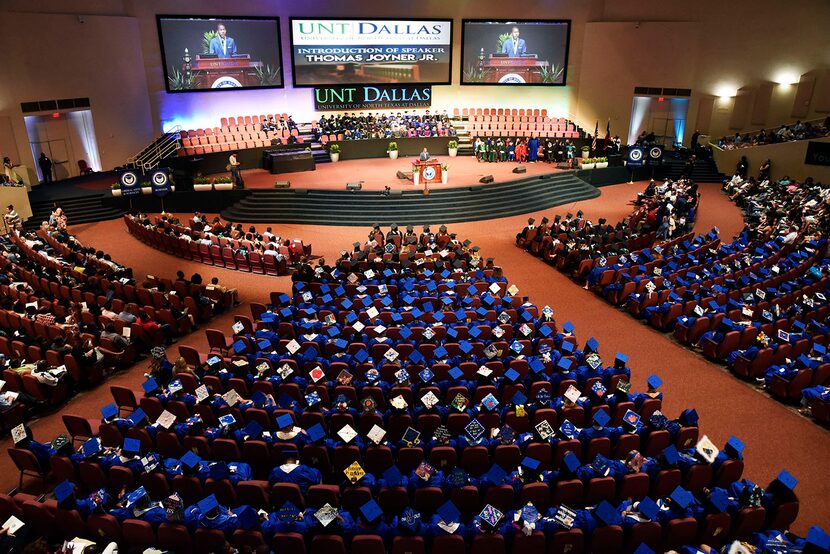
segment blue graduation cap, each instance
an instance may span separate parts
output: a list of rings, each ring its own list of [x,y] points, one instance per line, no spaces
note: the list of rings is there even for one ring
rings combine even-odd
[[[334,338],[338,336],[340,334],[340,330],[336,327],[332,326],[327,329],[326,333],[330,338]]]
[[[254,405],[258,407],[263,407],[267,401],[266,395],[261,391],[254,391],[251,396],[251,400]]]
[[[247,349],[247,345],[246,342],[241,339],[233,343],[232,347],[235,353],[239,354],[243,352]]]
[[[470,285],[467,289],[468,294],[473,295],[477,295],[478,291],[475,285]]]
[[[326,432],[320,423],[316,423],[306,430],[306,432],[308,435],[312,442],[316,442],[326,437]]]
[[[424,315],[423,311],[416,307],[410,311],[410,313],[415,320],[419,319]]]
[[[142,387],[146,394],[151,394],[159,388],[158,384],[155,379],[151,377],[146,380],[142,385]]]
[[[563,462],[565,466],[570,472],[575,473],[577,469],[581,466],[581,462],[577,456],[571,451],[568,451],[563,458]]]
[[[95,455],[101,451],[101,443],[97,437],[92,437],[82,444],[82,450],[84,457],[88,458]]]
[[[454,339],[458,337],[458,333],[454,327],[448,327],[446,331],[447,336]]]
[[[597,340],[593,337],[591,337],[586,343],[586,349],[590,349],[590,350],[595,352],[598,350],[599,344]]]
[[[279,429],[283,429],[293,425],[294,421],[292,416],[289,414],[280,414],[276,419],[276,424]]]
[[[571,322],[567,321],[563,324],[562,328],[565,333],[571,333],[573,332],[575,327],[574,326]]]
[[[281,316],[285,319],[292,319],[293,315],[293,313],[290,308],[285,307],[287,308],[284,308],[279,312]]]
[[[559,362],[557,363],[557,367],[566,372],[570,370],[571,367],[573,362],[568,358],[562,357],[564,358],[560,358]]]
[[[354,357],[358,362],[363,363],[368,359],[369,355],[366,349],[362,348],[354,354]]]
[[[648,377],[647,382],[649,387],[654,390],[658,389],[663,383],[663,381],[656,374],[652,374],[652,375]]]
[[[615,364],[619,367],[625,367],[627,363],[629,358],[626,354],[619,352],[617,352],[615,358]]]
[[[594,508],[594,513],[601,521],[607,525],[614,525],[620,520],[621,516],[618,510],[605,499]]]
[[[215,495],[211,494],[197,503],[198,508],[202,514],[206,514],[215,509],[219,507],[218,501]]]
[[[727,511],[729,499],[727,494],[724,489],[715,487],[710,493],[708,499],[713,506],[721,513]]]
[[[259,523],[259,515],[255,509],[250,506],[246,505],[241,507],[236,511],[235,511],[240,528],[244,530],[249,530],[254,528]]]
[[[657,504],[649,496],[645,496],[640,502],[638,506],[638,511],[649,519],[649,520],[656,521],[659,512],[659,508]]]
[[[827,352],[826,347],[820,344],[814,342],[813,347],[813,351],[820,355],[820,356],[824,356]]]
[[[512,382],[516,382],[520,377],[520,375],[516,370],[512,368],[508,368],[508,369],[503,376]]]
[[[341,303],[341,307],[346,310],[350,310],[354,305],[354,304],[350,299],[346,298],[344,299],[343,299]]]
[[[575,345],[572,342],[568,341],[563,341],[561,346],[561,350],[567,353],[573,353],[575,349]]]
[[[525,322],[529,322],[532,321],[533,317],[531,313],[529,311],[525,310],[521,312],[521,317]]]
[[[392,322],[397,323],[399,323],[403,321],[403,317],[397,312],[395,312],[391,314],[391,318]]]
[[[603,409],[600,409],[594,414],[593,421],[599,425],[599,427],[605,427],[610,420],[611,419],[607,412]]]
[[[662,452],[664,458],[667,464],[671,465],[675,465],[679,460],[679,453],[674,445],[668,445]]]
[[[423,302],[422,304],[422,308],[424,312],[431,313],[429,312],[434,312],[434,308],[432,302]]]
[[[490,468],[482,477],[484,479],[492,483],[499,485],[503,483],[505,478],[507,475],[506,471],[500,466],[497,464],[493,464]]]
[[[548,325],[542,325],[538,330],[541,335],[546,338],[551,335],[553,331],[551,329]]]
[[[450,523],[459,522],[461,514],[459,510],[451,500],[449,500],[438,508],[436,512],[445,523]]]
[[[745,445],[741,440],[734,436],[731,436],[729,440],[727,441],[726,446],[728,448],[739,457],[741,456],[744,449]]]
[[[533,472],[537,471],[541,463],[540,461],[536,459],[529,456],[526,456],[521,462],[521,467],[529,471]]]
[[[379,518],[383,515],[382,509],[374,499],[370,499],[369,501],[364,504],[360,508],[360,512],[367,522],[372,522]]]
[[[361,303],[362,303],[364,307],[368,308],[369,307],[373,304],[373,299],[370,297],[366,296],[361,299]]]
[[[266,339],[259,339],[257,342],[257,347],[258,347],[260,351],[266,351],[272,348],[272,345],[270,340]]]
[[[825,551],[830,551],[830,534],[826,533],[824,530],[817,526],[813,526],[809,529],[805,539],[807,544],[818,548]]]
[[[528,399],[524,393],[520,390],[517,390],[511,399],[511,403],[516,406],[522,405],[526,404]]]
[[[250,439],[258,439],[262,432],[263,432],[263,428],[256,420],[252,420],[244,429],[245,436],[246,436]]]
[[[487,315],[488,311],[484,307],[480,307],[475,310],[477,315],[478,315],[483,318],[484,317]]]
[[[459,380],[464,375],[462,371],[456,366],[454,366],[454,367],[450,369],[448,373],[450,377],[451,377],[456,380]]]
[[[410,338],[413,334],[411,330],[407,327],[401,327],[399,332],[402,338],[406,340]],[[401,316],[398,314],[394,314],[396,315]]]
[[[470,336],[474,338],[478,338],[481,334],[480,328],[476,327],[471,328],[469,331]]]
[[[788,489],[792,491],[797,486],[798,480],[791,474],[786,470],[782,470],[776,478],[776,481],[780,483]]]
[[[101,413],[104,419],[108,419],[112,418],[116,416],[118,412],[118,407],[113,403],[112,403],[105,406],[101,409]]]
[[[348,347],[349,343],[345,340],[341,338],[339,338],[334,341],[335,346],[339,349],[344,350]]]
[[[217,461],[219,462],[214,462],[209,465],[209,473],[211,478],[215,480],[222,480],[230,478],[230,473],[228,465],[222,461]]]
[[[198,465],[201,459],[195,452],[189,450],[180,459],[183,465],[191,469]]]
[[[462,322],[466,320],[466,313],[463,309],[459,309],[454,312],[454,313],[456,317],[457,321]],[[471,333],[472,335],[472,331],[471,329]]]
[[[566,419],[560,426],[559,431],[565,436],[569,438],[575,438],[577,434],[577,429],[573,423]]]
[[[695,409],[685,409],[680,415],[678,419],[683,426],[688,426],[692,427],[697,426],[699,421],[699,417]]]
[[[385,479],[386,486],[392,487],[396,487],[401,485],[403,478],[402,474],[396,465],[394,464],[382,473],[384,481]]]
[[[69,480],[65,480],[57,486],[54,490],[54,494],[56,499],[59,503],[63,503],[67,499],[74,494],[75,489],[75,485]]]
[[[444,358],[446,357],[448,353],[445,347],[443,346],[439,346],[439,347],[435,349],[433,353],[435,358],[439,359]]]
[[[670,497],[677,505],[684,509],[693,501],[693,495],[689,491],[685,490],[682,486],[678,486],[671,494]]]
[[[473,348],[470,342],[465,340],[462,340],[459,344],[459,348],[466,354],[467,354],[473,350]]]
[[[655,554],[654,550],[649,547],[646,543],[641,543],[634,552],[633,554]]]
[[[141,446],[140,440],[132,438],[125,438],[123,442],[122,451],[123,453],[137,454],[140,452]]]
[[[261,321],[265,322],[266,323],[273,323],[276,319],[276,315],[272,312],[263,312],[260,316]]]
[[[443,321],[444,317],[443,313],[439,311],[433,313],[433,317],[434,321],[439,322]]]

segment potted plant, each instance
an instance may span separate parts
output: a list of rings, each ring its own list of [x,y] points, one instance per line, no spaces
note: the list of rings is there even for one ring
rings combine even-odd
[[[111,185],[111,192],[113,196],[117,196],[118,197],[122,196],[121,183],[117,182]]]
[[[329,152],[330,156],[332,162],[336,162],[339,161],[340,151],[341,150],[339,145],[337,144],[331,144],[329,148]]]
[[[586,145],[581,147],[581,154],[583,159],[587,159],[589,156],[590,151],[590,147]]]
[[[448,168],[449,168],[448,164],[442,162],[441,167],[441,180],[442,184],[447,184],[448,180]]]
[[[458,146],[458,142],[455,140],[450,140],[448,143],[448,153],[450,157],[456,157],[457,155]]]
[[[593,169],[595,166],[595,159],[593,158],[584,158],[582,159],[581,168],[584,169]]]
[[[216,178],[214,182],[214,186],[215,190],[233,190],[233,181],[231,177],[227,176],[222,176]]]
[[[389,156],[389,158],[394,160],[398,158],[398,147],[397,143],[393,141],[389,143],[387,152]]]
[[[141,183],[141,193],[145,195],[153,194],[152,193],[152,186],[150,182],[145,181]]]
[[[607,168],[608,166],[608,158],[606,157],[599,157],[601,158],[597,158],[595,167],[599,169],[600,168]]]
[[[194,178],[194,191],[208,191],[212,190],[213,186],[212,182],[209,178],[202,176]]]
[[[416,166],[414,167],[413,168],[413,184],[417,186],[420,184],[420,167]]]

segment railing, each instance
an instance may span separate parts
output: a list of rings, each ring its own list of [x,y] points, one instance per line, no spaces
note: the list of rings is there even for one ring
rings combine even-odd
[[[174,155],[181,146],[180,135],[181,127],[177,125],[156,139],[139,153],[127,160],[127,166],[147,170],[158,167],[160,161],[170,156]]]
[[[733,143],[735,135],[721,137],[726,139],[726,147],[719,146],[720,139],[715,137],[708,137],[710,146],[723,150],[741,149],[772,144],[778,144],[800,140],[812,140],[826,136],[829,130],[823,126],[826,119],[819,118],[817,119],[802,121],[802,124],[808,124],[814,129],[824,129],[823,133],[819,134],[813,134],[802,139],[793,138],[788,140],[769,140],[758,143],[754,140],[760,134],[761,130],[765,131],[768,137],[775,135],[777,131],[785,127],[793,128],[796,124],[795,122],[783,124],[753,131],[740,132],[736,133],[741,136],[741,142],[737,144]]]

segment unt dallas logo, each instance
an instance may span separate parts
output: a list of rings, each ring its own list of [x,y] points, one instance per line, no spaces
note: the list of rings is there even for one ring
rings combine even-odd
[[[431,166],[427,166],[424,170],[423,175],[425,179],[426,180],[430,180],[434,178],[436,174],[435,168]]]
[[[243,86],[239,81],[232,77],[228,76],[221,76],[212,83],[211,88],[238,88]]]
[[[500,78],[498,82],[500,83],[517,84],[517,83],[522,84],[526,83],[525,79],[521,75],[514,73],[508,73]]]

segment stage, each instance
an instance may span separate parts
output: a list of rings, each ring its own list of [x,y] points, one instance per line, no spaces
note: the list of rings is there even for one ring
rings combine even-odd
[[[289,181],[292,188],[301,188],[317,190],[340,190],[345,188],[347,182],[362,182],[363,190],[382,191],[385,186],[390,186],[392,190],[414,190],[423,188],[414,186],[411,180],[397,179],[396,172],[401,171],[411,175],[412,162],[414,158],[401,158],[394,160],[387,158],[351,160],[318,164],[315,171],[284,173],[273,175],[263,169],[242,170],[243,178],[247,189],[274,188],[275,181]],[[439,156],[433,157],[448,165],[448,184],[430,184],[431,191],[479,184],[479,179],[486,175],[493,175],[495,184],[511,181],[524,177],[552,173],[558,171],[554,164],[542,162],[521,164],[528,169],[525,174],[516,174],[511,171],[520,164],[510,162],[497,163],[479,162],[472,156],[453,157]],[[229,173],[221,173],[216,175],[229,175]]]

